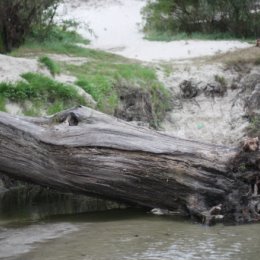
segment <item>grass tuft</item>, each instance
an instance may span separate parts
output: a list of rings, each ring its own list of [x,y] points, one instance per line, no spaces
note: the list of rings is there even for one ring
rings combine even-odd
[[[47,56],[43,56],[39,58],[39,62],[45,66],[50,72],[53,77],[56,75],[60,74],[61,70],[59,65],[53,60]]]
[[[6,107],[5,109],[6,103],[6,99],[4,98],[6,97],[0,96],[0,111],[6,112]]]
[[[227,85],[227,82],[224,76],[216,75],[214,77],[215,81],[221,84],[221,86],[225,87],[226,89]]]
[[[136,63],[134,64],[115,63],[99,62],[93,61],[80,66],[74,65],[67,65],[66,69],[72,74],[78,78],[76,84],[81,87],[97,101],[97,108],[105,113],[114,114],[117,107],[120,102],[120,98],[122,91],[122,85],[128,88],[129,91],[133,90],[137,88],[141,88],[143,92],[146,92],[150,94],[152,101],[152,105],[155,116],[155,122],[150,122],[154,126],[158,126],[160,120],[162,120],[166,111],[170,108],[170,93],[158,80],[154,69]],[[121,84],[121,82],[125,82],[128,84]]]
[[[52,79],[40,74],[34,73],[27,73],[22,75],[23,81],[22,80],[15,83],[7,82],[0,83],[0,96],[4,97],[7,100],[18,103],[23,105],[27,100],[31,101],[34,105],[29,109],[25,109],[25,114],[30,115],[39,115],[41,110],[46,110],[50,113],[60,111],[79,104],[86,105],[85,100],[77,92],[72,86],[58,82]],[[57,106],[57,102],[63,105]],[[54,107],[54,103],[55,105],[55,110]]]
[[[65,109],[63,108],[66,107],[63,101],[57,101],[59,100],[55,101],[52,105],[50,105],[47,111],[47,114],[51,115],[59,112]]]
[[[114,54],[107,53],[103,51],[98,51],[86,48],[89,41],[74,31],[68,31],[61,28],[63,27],[53,26],[50,31],[46,36],[42,36],[40,30],[35,30],[30,37],[28,37],[23,45],[17,49],[12,51],[11,55],[16,57],[33,56],[40,56],[44,53],[50,53],[70,55],[70,56],[85,57],[93,59],[106,60],[111,62],[125,59],[121,57]]]
[[[118,81],[123,80],[127,81],[131,85],[140,87],[148,90],[152,88],[151,86],[155,84],[159,84],[157,77],[153,69],[137,64],[116,64],[104,62],[96,62],[94,61],[80,66],[74,65],[67,65],[66,69],[73,75],[78,78],[76,84],[81,87],[87,92],[97,101],[97,105],[100,110],[107,113],[108,107],[111,112],[117,106],[120,93],[116,87]]]

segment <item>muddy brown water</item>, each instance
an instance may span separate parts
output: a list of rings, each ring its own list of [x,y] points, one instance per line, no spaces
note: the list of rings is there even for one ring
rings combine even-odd
[[[142,211],[126,209],[128,210],[116,210],[96,213],[92,213],[54,217],[36,221],[25,219],[0,217],[0,259],[13,260],[90,260],[182,260],[188,259],[245,260],[260,260],[260,225],[227,226],[219,225],[212,227],[207,227],[193,223],[188,220],[162,216],[155,216]]]

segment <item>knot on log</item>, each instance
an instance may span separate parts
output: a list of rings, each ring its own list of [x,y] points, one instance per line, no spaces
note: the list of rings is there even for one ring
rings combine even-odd
[[[243,145],[242,150],[245,152],[254,152],[258,151],[259,147],[259,138],[257,137],[253,138],[249,138],[249,137],[245,139]]]
[[[70,126],[76,126],[78,125],[80,120],[78,115],[74,112],[69,112],[67,113],[62,114],[58,114],[51,120],[54,122],[61,124],[66,124]]]
[[[71,112],[67,117],[65,121],[66,122],[70,125],[68,126],[77,126],[79,124],[79,120],[77,115],[73,112]]]

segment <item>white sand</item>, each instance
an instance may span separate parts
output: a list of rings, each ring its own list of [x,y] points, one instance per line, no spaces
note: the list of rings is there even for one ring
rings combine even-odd
[[[224,145],[235,145],[242,139],[249,124],[246,118],[246,112],[244,108],[245,104],[244,105],[243,95],[238,94],[242,91],[239,88],[234,90],[229,89],[223,97],[214,97],[216,98],[206,97],[203,93],[192,99],[178,99],[181,95],[179,84],[184,80],[190,79],[195,83],[199,89],[203,89],[208,84],[206,83],[214,82],[214,76],[219,75],[224,77],[229,86],[234,79],[238,77],[237,73],[230,73],[230,71],[225,71],[225,66],[215,65],[203,65],[198,68],[194,67],[190,67],[190,70],[186,71],[184,69],[176,70],[172,76],[168,80],[171,84],[171,90],[175,99],[178,103],[175,107],[173,111],[167,113],[167,115],[162,125],[163,129],[169,134],[187,139],[202,141],[209,143]]]
[[[144,61],[150,61],[162,60],[166,61],[180,59],[185,59],[214,54],[227,51],[250,46],[248,43],[244,43],[237,41],[197,41],[193,40],[185,41],[163,42],[152,42],[143,39],[144,34],[140,31],[142,22],[141,11],[147,0],[79,0],[71,1],[67,0],[66,3],[60,6],[59,12],[61,19],[73,19],[81,23],[79,31],[82,35],[92,40],[90,47],[108,51],[125,56],[125,57],[138,59]],[[96,36],[91,35],[86,25],[89,25],[94,32]]]
[[[39,72],[43,70],[38,65],[38,63],[36,59],[23,58],[9,57],[11,56],[1,55],[0,53],[0,82],[5,81],[16,81],[21,79],[20,75],[24,73],[31,72]]]

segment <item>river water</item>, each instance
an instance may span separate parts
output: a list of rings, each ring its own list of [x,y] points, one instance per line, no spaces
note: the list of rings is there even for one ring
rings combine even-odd
[[[155,216],[142,211],[129,209],[122,209],[96,213],[89,213],[45,218],[44,220],[12,219],[0,217],[0,259],[13,260],[90,260],[184,260],[188,259],[245,260],[260,260],[260,225],[227,226],[219,225],[212,227],[207,227],[193,223],[188,220],[162,216]]]

